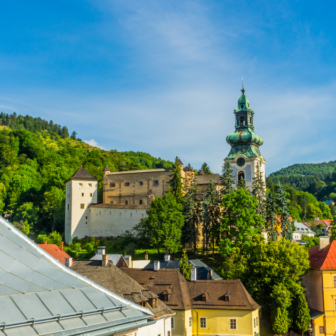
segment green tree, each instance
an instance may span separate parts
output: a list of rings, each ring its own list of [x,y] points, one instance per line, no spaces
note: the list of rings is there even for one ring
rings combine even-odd
[[[169,190],[179,203],[182,203],[184,185],[182,176],[181,165],[182,164],[178,157],[177,158],[176,156],[174,169],[173,169],[170,181],[167,183],[171,186]]]
[[[185,222],[182,231],[182,242],[189,245],[193,247],[195,255],[197,252],[197,246],[199,235],[199,227],[201,222],[201,218],[202,208],[201,204],[199,191],[195,181],[195,179],[193,179],[190,184],[187,192],[184,197],[183,206],[183,213]]]
[[[135,230],[137,233],[139,238],[148,240],[151,245],[157,248],[159,253],[160,247],[163,247],[171,253],[175,253],[182,247],[181,242],[182,229],[184,221],[184,218],[182,212],[182,205],[178,203],[175,197],[169,192],[169,193],[161,197],[154,199],[147,211],[148,216],[140,220],[139,224],[135,226]]]
[[[256,168],[256,173],[252,183],[252,194],[257,197],[259,207],[258,205],[257,211],[265,220],[266,218],[266,186],[265,186],[263,173],[260,170],[260,166],[258,162]]]
[[[210,179],[209,183],[205,191],[204,199],[202,205],[203,232],[203,255],[209,247],[210,239],[212,239],[213,253],[214,255],[215,238],[219,238],[219,227],[220,227],[219,223],[220,211],[218,194],[215,183]]]
[[[226,210],[220,224],[221,238],[219,245],[221,254],[226,256],[231,254],[233,248],[242,245],[250,245],[251,237],[256,234],[260,234],[264,229],[264,221],[261,215],[257,214],[256,210],[258,206],[258,201],[256,197],[250,195],[249,191],[243,188],[223,196],[222,208]]]
[[[271,241],[276,241],[279,234],[278,222],[277,221],[276,217],[277,213],[277,209],[276,200],[272,191],[267,195],[266,204],[266,215],[265,230],[267,235],[267,239]]]
[[[52,187],[50,191],[44,193],[44,197],[45,199],[43,203],[43,210],[45,210],[52,218],[53,219],[52,226],[51,230],[54,231],[56,222],[60,216],[63,216],[64,212],[64,206],[63,202],[65,197],[64,192],[64,191],[56,187]]]
[[[183,252],[182,258],[180,259],[179,270],[182,275],[188,280],[190,280],[191,274],[191,265],[188,260],[188,257],[185,250]]]
[[[297,331],[301,332],[302,334],[306,331],[309,326],[311,319],[309,310],[308,305],[303,293],[301,293],[297,296],[296,303],[295,312],[294,327],[295,327]]]
[[[210,169],[210,168],[206,162],[204,162],[201,167],[201,170],[203,170],[205,174],[213,174]]]
[[[38,241],[41,245],[42,244],[45,242],[46,242],[49,244],[55,244],[59,247],[61,246],[62,238],[61,234],[55,231],[54,231],[48,235],[46,234],[42,234],[38,235]]]
[[[16,228],[20,230],[20,231],[26,235],[28,235],[30,233],[31,227],[28,222],[26,219],[26,221],[20,220],[19,222],[15,222],[13,223]]]
[[[233,170],[229,160],[225,158],[224,163],[222,169],[222,173],[220,178],[220,182],[222,187],[221,192],[222,195],[227,194],[231,194],[234,190],[234,185],[235,183],[233,175]]]
[[[290,218],[290,215],[288,207],[288,200],[286,197],[286,193],[281,183],[279,181],[279,183],[275,188],[275,193],[276,191],[275,198],[277,207],[277,211],[280,218],[281,224],[281,233],[283,237],[291,241],[292,241],[293,237],[293,226],[290,221],[289,216]]]
[[[336,216],[334,217],[333,218],[333,219],[330,225],[331,225],[331,239],[332,241],[336,240]]]
[[[32,228],[33,228],[36,223],[38,219],[38,208],[35,208],[32,202],[27,202],[18,207],[13,218],[13,221],[18,222],[21,220],[23,221],[27,221]]]

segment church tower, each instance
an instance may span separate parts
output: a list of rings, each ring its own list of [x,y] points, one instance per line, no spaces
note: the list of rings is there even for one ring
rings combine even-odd
[[[263,143],[263,139],[254,132],[254,112],[250,107],[250,103],[248,99],[245,95],[245,90],[243,85],[241,96],[238,101],[238,107],[234,110],[235,120],[235,132],[226,137],[227,143],[231,145],[231,149],[227,158],[230,162],[233,169],[233,175],[235,178],[235,187],[237,187],[240,179],[244,178],[247,189],[252,190],[252,183],[256,173],[258,163],[265,183],[265,166],[266,162],[260,152],[259,148]]]

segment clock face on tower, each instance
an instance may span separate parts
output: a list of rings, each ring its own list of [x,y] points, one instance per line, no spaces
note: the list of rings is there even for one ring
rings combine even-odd
[[[237,161],[238,166],[242,167],[245,163],[245,159],[243,158],[239,158]]]

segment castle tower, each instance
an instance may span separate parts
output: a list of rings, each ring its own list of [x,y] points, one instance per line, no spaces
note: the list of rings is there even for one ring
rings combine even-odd
[[[66,193],[65,216],[65,242],[67,243],[71,242],[74,237],[83,238],[90,235],[90,224],[89,226],[90,216],[88,206],[93,203],[97,203],[98,191],[98,180],[95,178],[82,167],[66,182]]]
[[[250,107],[250,103],[248,99],[245,95],[245,90],[243,86],[242,93],[238,101],[238,107],[234,110],[235,120],[235,132],[226,137],[227,143],[231,145],[231,149],[227,158],[230,162],[233,169],[233,174],[235,178],[235,187],[237,187],[240,179],[244,178],[247,189],[252,190],[252,186],[253,178],[255,177],[258,163],[265,183],[265,166],[266,162],[260,152],[259,148],[263,143],[263,139],[254,132],[254,119],[253,121],[254,112]]]

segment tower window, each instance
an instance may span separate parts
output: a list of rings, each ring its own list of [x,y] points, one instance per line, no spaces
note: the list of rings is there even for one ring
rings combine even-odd
[[[158,186],[159,185],[159,181],[158,180],[154,180],[153,182],[153,186]]]
[[[143,204],[143,200],[139,200],[139,204],[142,205]]]
[[[79,186],[83,186],[83,183],[79,183]]]
[[[125,204],[126,205],[128,205],[128,201],[126,199]]]
[[[241,103],[241,109],[245,108],[244,107],[243,103],[242,105]]]
[[[115,183],[112,183],[111,181],[110,186],[111,187],[115,187]]]
[[[84,193],[81,193],[81,196],[84,197]]]
[[[90,193],[90,197],[94,196],[92,195],[94,194]]]
[[[84,204],[80,204],[80,209],[84,209],[85,207],[85,205]]]
[[[69,203],[68,205],[68,211],[69,209]]]
[[[242,171],[241,170],[238,174],[238,183],[242,178],[244,181],[245,177],[245,173]]]
[[[143,186],[143,182],[141,182],[143,181],[139,182],[139,186]]]
[[[240,118],[240,124],[241,126],[245,126],[245,119],[242,115]]]
[[[87,184],[90,186],[88,187],[92,187],[92,183]]]
[[[123,184],[125,185],[123,186],[128,187],[129,186],[129,182],[127,182]]]

